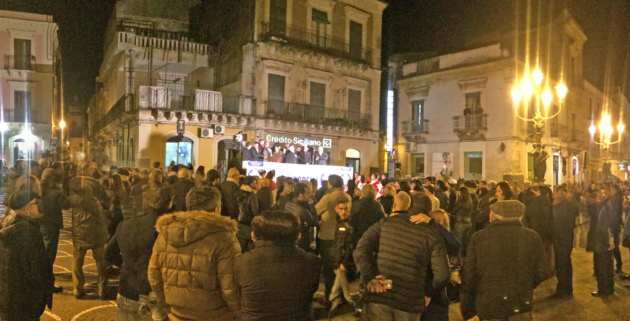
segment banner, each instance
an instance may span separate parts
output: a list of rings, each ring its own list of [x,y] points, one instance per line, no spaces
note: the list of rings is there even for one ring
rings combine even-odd
[[[448,152],[444,152],[442,153],[433,153],[432,158],[432,173],[437,179],[441,179],[444,177],[450,178],[453,174],[452,153]]]
[[[298,178],[300,181],[305,180],[316,179],[318,182],[318,186],[321,187],[322,181],[327,180],[329,176],[335,174],[341,176],[345,185],[353,176],[353,168],[351,167],[316,165],[290,164],[270,162],[265,162],[243,161],[243,168],[247,170],[247,176],[259,176],[259,170],[263,169],[268,172],[271,170],[275,170],[275,178],[282,176],[293,178]]]

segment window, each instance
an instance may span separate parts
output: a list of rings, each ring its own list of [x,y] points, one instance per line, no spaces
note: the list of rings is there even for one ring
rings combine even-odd
[[[193,141],[187,137],[179,138],[177,135],[168,139],[166,143],[166,150],[165,148],[166,155],[165,164],[169,164],[173,161],[176,164],[181,164],[185,165],[192,164]]]
[[[414,126],[418,125],[422,126],[422,121],[424,118],[423,110],[424,104],[424,100],[415,100],[417,101],[412,101],[412,121]]]
[[[464,179],[468,180],[473,179],[482,179],[483,163],[483,152],[464,152]]]
[[[363,35],[363,25],[354,21],[350,20],[349,33],[349,53],[352,58],[362,59]]]
[[[358,90],[350,89],[348,91],[348,114],[347,118],[352,121],[360,121],[361,105],[361,96],[362,92]]]
[[[324,84],[319,83],[315,82],[310,82],[310,105],[316,106],[320,106],[325,107],[326,103],[326,85]]]
[[[287,0],[270,0],[270,22],[269,20],[270,28],[270,32],[277,34],[283,35],[286,33],[287,5]]]
[[[317,45],[322,47],[326,47],[327,35],[326,31],[327,25],[331,23],[328,21],[327,12],[321,11],[316,9],[312,9],[312,23],[311,28],[312,26],[311,34],[312,42]]]
[[[82,138],[83,136],[83,131],[82,124],[79,122],[75,121],[71,121],[70,130],[70,137],[73,138]]]
[[[15,117],[14,121],[19,122],[34,122],[35,119],[31,117],[31,91],[14,91],[14,117]]]
[[[31,40],[21,39],[16,38],[14,41],[14,68],[22,70],[31,70]]]
[[[352,167],[354,172],[356,173],[360,173],[360,153],[358,150],[354,149],[348,149],[346,152],[346,167]]]
[[[272,74],[268,74],[268,112],[275,114],[284,114],[285,110],[284,111],[285,81],[285,77],[283,76]]]
[[[425,167],[425,160],[424,153],[412,153],[411,156],[411,176],[414,177],[424,177]]]
[[[130,161],[130,165],[133,166],[135,165],[135,158],[134,143],[134,139],[132,138],[131,137],[128,148],[128,153]]]
[[[466,100],[465,104],[465,108],[469,108],[472,113],[472,114],[476,114],[478,110],[482,109],[481,108],[480,101],[480,92],[476,92],[472,93],[469,93],[465,94],[465,100]]]

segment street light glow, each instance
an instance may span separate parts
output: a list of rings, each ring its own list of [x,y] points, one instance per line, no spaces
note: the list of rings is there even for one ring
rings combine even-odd
[[[556,88],[557,94],[559,99],[562,100],[564,99],[567,93],[567,87],[562,83],[560,83]]]
[[[66,124],[64,120],[62,119],[59,124],[59,127],[63,130],[65,128]]]
[[[9,130],[8,125],[8,124],[3,121],[1,122],[0,123],[0,132],[4,133],[5,132]]]
[[[617,129],[618,129],[619,134],[620,136],[623,132],[625,128],[625,126],[621,123],[619,124]]]
[[[511,94],[512,98],[515,105],[517,105],[520,103],[522,96],[521,91],[519,90],[517,86],[516,86],[512,89]]]
[[[548,108],[551,102],[552,102],[553,96],[549,89],[547,88],[542,94],[541,98],[545,108]]]
[[[589,128],[589,133],[590,131],[591,136],[594,136],[596,131],[596,129],[595,125],[591,125]]]
[[[543,77],[543,73],[539,70],[541,69],[536,68],[536,69],[532,74],[532,79],[533,79],[535,84],[538,85],[539,85],[542,83]]]
[[[522,95],[523,93],[524,98],[528,100],[532,95],[533,93],[533,86],[528,76],[525,76],[521,85]]]

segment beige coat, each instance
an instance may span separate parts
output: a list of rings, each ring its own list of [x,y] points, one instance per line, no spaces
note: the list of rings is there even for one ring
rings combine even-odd
[[[337,227],[337,214],[335,210],[336,202],[340,197],[346,197],[351,203],[351,197],[345,192],[343,188],[334,188],[328,190],[315,207],[318,215],[320,215],[319,232],[318,238],[322,240],[334,240],[335,234]]]
[[[233,264],[235,256],[242,252],[235,236],[237,229],[237,223],[229,218],[200,211],[187,211],[163,216],[157,221],[156,228],[159,234],[154,246],[149,266],[148,279],[161,305],[175,317],[196,320],[240,320],[240,298],[233,275]]]

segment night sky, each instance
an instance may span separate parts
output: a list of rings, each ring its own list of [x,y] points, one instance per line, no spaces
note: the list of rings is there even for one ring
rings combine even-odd
[[[446,53],[458,49],[468,40],[494,32],[505,32],[514,29],[516,5],[522,22],[526,12],[527,0],[391,0],[384,14],[383,41],[383,55],[420,51],[435,51]],[[76,95],[85,104],[93,92],[94,84],[102,58],[103,33],[116,0],[2,0],[0,4],[0,9],[52,14],[59,25],[67,103]],[[621,85],[630,90],[630,85],[624,82],[628,69],[625,63],[630,49],[630,0],[557,0],[543,2],[542,12],[547,15],[551,10],[555,18],[565,7],[577,21],[588,38],[584,46],[584,77],[601,89],[606,81]],[[531,0],[534,14],[538,5],[537,0]]]

